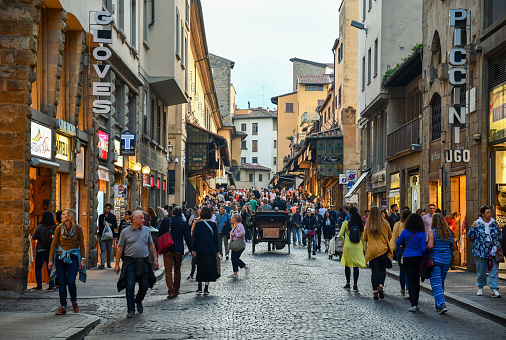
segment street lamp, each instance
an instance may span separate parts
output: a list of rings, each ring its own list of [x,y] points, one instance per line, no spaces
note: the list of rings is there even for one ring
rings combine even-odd
[[[173,150],[173,146],[169,140],[168,145],[168,153],[171,154],[172,154]]]
[[[146,166],[142,167],[142,173],[146,175],[150,174],[151,170],[149,166],[145,165]]]
[[[132,170],[136,172],[137,172],[141,171],[142,167],[140,163],[139,162],[135,162],[132,167]]]
[[[364,30],[365,30],[366,35],[367,33],[367,29],[364,24],[361,23],[354,20],[352,20],[351,25],[352,26],[359,29]]]

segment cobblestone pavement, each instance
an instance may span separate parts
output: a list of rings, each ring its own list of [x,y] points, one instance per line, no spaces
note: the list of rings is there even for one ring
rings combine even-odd
[[[419,313],[408,313],[409,301],[399,296],[399,283],[388,277],[385,284],[386,296],[385,301],[373,301],[370,283],[370,272],[367,268],[360,271],[359,293],[349,292],[342,288],[345,282],[344,269],[337,260],[329,260],[325,254],[319,253],[308,261],[306,248],[296,247],[289,256],[286,249],[268,253],[265,243],[258,246],[256,255],[251,255],[250,243],[242,258],[253,269],[248,277],[241,273],[238,281],[226,277],[232,273],[230,261],[222,261],[222,277],[210,287],[211,296],[195,296],[196,282],[184,280],[190,271],[190,260],[183,261],[181,294],[175,299],[167,300],[165,280],[159,281],[149,293],[144,302],[144,314],[126,320],[126,299],[117,297],[81,301],[82,312],[99,316],[102,322],[85,339],[124,339],[128,338],[145,339],[262,339],[269,338],[292,339],[382,338],[423,339],[430,337],[440,339],[462,339],[503,338],[505,328],[495,323],[448,303],[449,312],[443,316],[434,312],[434,301],[431,295],[421,293]],[[47,311],[49,307],[56,309],[58,303],[57,299],[45,301],[38,300],[39,305],[33,306],[34,301],[29,300],[22,302],[35,311]],[[10,311],[8,301],[0,301],[0,311]],[[21,309],[19,300],[15,305]]]

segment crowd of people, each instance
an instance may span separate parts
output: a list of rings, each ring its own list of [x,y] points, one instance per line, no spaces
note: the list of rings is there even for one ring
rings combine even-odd
[[[391,268],[393,263],[399,263],[400,294],[410,300],[410,312],[418,311],[420,280],[429,279],[432,287],[436,311],[442,314],[447,311],[444,295],[444,284],[455,250],[455,234],[457,214],[444,217],[434,204],[430,204],[427,212],[420,210],[413,213],[407,206],[400,210],[397,204],[390,206],[390,212],[376,207],[366,210],[362,217],[357,208],[351,205],[335,209],[310,193],[294,190],[254,190],[211,190],[199,204],[191,209],[187,204],[150,208],[145,213],[140,206],[134,212],[126,211],[119,225],[109,203],[104,206],[104,213],[99,216],[98,235],[101,252],[99,269],[111,268],[113,245],[117,244],[116,257],[124,262],[120,271],[118,259],[115,265],[116,274],[121,274],[117,290],[126,289],[128,318],[143,312],[142,300],[147,291],[156,282],[152,269],[158,269],[157,250],[160,254],[160,240],[166,240],[170,234],[171,246],[162,252],[169,300],[179,295],[181,276],[181,264],[186,247],[191,256],[191,271],[186,279],[197,281],[197,295],[209,295],[209,285],[221,276],[221,261],[231,259],[232,271],[228,278],[237,279],[241,269],[247,276],[252,269],[240,259],[248,241],[252,239],[252,222],[255,214],[260,211],[288,212],[293,246],[306,246],[309,237],[312,241],[312,255],[321,252],[323,243],[325,254],[329,253],[330,241],[340,239],[344,244],[340,265],[345,267],[346,282],[344,289],[358,291],[359,270],[367,267],[371,269],[372,296],[374,300],[385,300],[385,287],[386,269]],[[36,266],[37,289],[42,289],[42,264],[47,262],[49,271],[56,265],[56,276],[53,269],[48,290],[59,288],[61,307],[55,314],[66,314],[67,286],[74,311],[79,312],[75,279],[78,272],[83,281],[86,275],[84,241],[81,228],[75,221],[75,211],[67,208],[55,224],[51,213],[45,214],[32,239],[38,240]],[[478,295],[482,295],[488,279],[493,297],[500,297],[498,281],[498,269],[506,237],[492,217],[490,206],[484,206],[479,211],[480,217],[469,227],[467,238],[473,241],[472,255],[476,264]],[[134,295],[136,282],[140,283],[138,293]],[[350,280],[353,267],[353,286]],[[55,275],[59,284],[55,285]],[[156,237],[151,236],[156,230]]]

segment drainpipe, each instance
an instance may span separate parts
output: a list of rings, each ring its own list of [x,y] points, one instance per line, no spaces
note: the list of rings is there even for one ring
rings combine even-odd
[[[152,19],[150,23],[148,24],[148,28],[152,27],[154,25],[155,21],[155,0],[151,0],[152,5],[151,12]]]

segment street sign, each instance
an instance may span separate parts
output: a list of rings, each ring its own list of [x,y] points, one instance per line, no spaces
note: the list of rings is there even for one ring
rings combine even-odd
[[[131,156],[135,155],[135,135],[127,131],[127,132],[121,134],[120,155],[123,156]]]
[[[347,184],[348,182],[347,175],[345,174],[340,174],[339,177],[339,183],[342,184]]]
[[[347,191],[350,191],[353,186],[355,183],[354,181],[349,181],[347,185]]]
[[[347,180],[350,181],[356,181],[358,178],[358,174],[357,170],[346,170]]]

